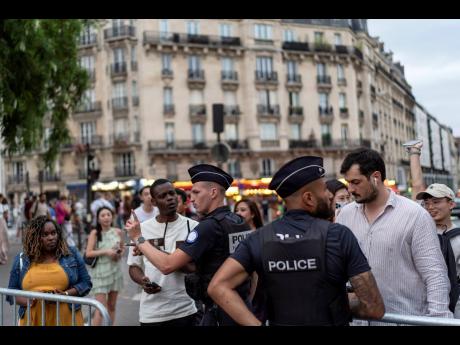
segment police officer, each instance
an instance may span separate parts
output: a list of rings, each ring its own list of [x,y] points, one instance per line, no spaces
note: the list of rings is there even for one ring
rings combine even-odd
[[[269,325],[347,325],[352,313],[358,317],[381,318],[384,313],[384,305],[373,275],[355,237],[347,227],[325,221],[333,214],[332,195],[328,190],[324,178],[325,172],[322,157],[304,156],[293,160],[284,165],[274,176],[268,188],[276,191],[286,204],[287,211],[283,217],[261,228],[249,236],[225,262],[214,276],[208,288],[208,295],[231,316],[239,325],[260,325],[264,323],[258,320],[245,305],[234,289],[256,270],[264,287],[266,298],[266,305]],[[346,284],[349,279],[355,292],[347,295]]]
[[[231,212],[229,208],[224,205],[225,192],[231,185],[233,178],[228,174],[219,168],[208,164],[199,164],[188,169],[193,185],[191,192],[191,201],[199,214],[204,217],[199,224],[191,231],[183,244],[170,255],[162,252],[151,245],[141,235],[139,224],[134,214],[134,221],[127,221],[126,229],[130,238],[135,241],[137,246],[147,259],[164,274],[168,274],[179,269],[188,263],[194,261],[196,266],[196,274],[193,279],[186,280],[187,290],[194,299],[200,300],[206,305],[202,325],[236,325],[232,319],[207,296],[207,288],[212,277],[221,265],[235,249],[241,240],[248,236],[251,232],[250,228],[241,217]],[[248,304],[249,286],[249,278],[242,280],[237,288],[240,298]]]

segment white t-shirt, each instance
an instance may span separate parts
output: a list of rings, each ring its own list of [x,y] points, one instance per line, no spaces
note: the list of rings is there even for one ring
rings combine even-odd
[[[148,294],[142,291],[141,296],[139,314],[139,321],[142,323],[151,323],[162,322],[188,316],[197,312],[194,301],[185,291],[184,274],[180,272],[174,272],[168,275],[164,275],[143,256],[133,256],[133,247],[130,247],[127,263],[129,266],[136,265],[140,267],[145,266],[145,274],[151,281],[156,283],[162,287],[161,292],[154,294]],[[170,253],[176,249],[176,242],[185,240],[188,234],[187,221],[189,222],[190,231],[194,229],[199,223],[184,216],[178,215],[178,219],[174,222],[168,223],[164,241],[164,250]],[[159,223],[154,217],[140,224],[142,235],[146,240],[151,239],[163,239],[166,223]]]
[[[144,211],[143,206],[143,204],[140,205],[142,206],[140,206],[134,210],[135,213],[137,217],[141,223],[145,222],[145,221],[157,216],[159,213],[159,212],[158,208],[154,206],[152,212],[148,213]]]

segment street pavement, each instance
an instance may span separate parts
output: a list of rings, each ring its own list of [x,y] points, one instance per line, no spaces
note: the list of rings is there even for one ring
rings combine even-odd
[[[122,266],[124,279],[124,288],[119,294],[117,303],[115,326],[135,326],[139,325],[138,319],[140,295],[141,289],[129,278],[128,267],[126,264],[127,250],[122,262]],[[16,254],[21,251],[21,246],[19,242],[16,238],[14,229],[9,229],[10,253],[9,251],[8,262],[6,265],[0,265],[0,288],[8,288],[9,274],[13,260]],[[9,303],[3,300],[4,325],[14,325],[14,307],[9,305]],[[88,309],[86,306],[83,311],[86,320],[88,313]],[[93,298],[90,294],[88,297]],[[85,243],[84,238],[82,243]]]

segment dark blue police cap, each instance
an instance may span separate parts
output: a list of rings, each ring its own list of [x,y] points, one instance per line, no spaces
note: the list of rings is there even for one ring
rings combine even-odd
[[[325,170],[323,167],[323,160],[321,157],[311,156],[304,156],[295,159],[282,166],[274,175],[268,187],[270,190],[275,190],[280,197],[284,198],[292,194],[307,184],[320,178],[325,175]]]
[[[217,183],[227,189],[232,185],[233,179],[230,175],[221,169],[215,166],[207,164],[198,164],[188,169],[189,174],[191,178],[192,183],[195,183],[201,181],[213,182]]]

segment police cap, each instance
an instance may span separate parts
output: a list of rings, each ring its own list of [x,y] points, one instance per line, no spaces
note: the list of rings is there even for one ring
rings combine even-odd
[[[198,164],[188,169],[189,174],[191,178],[192,184],[201,181],[214,182],[222,186],[227,190],[231,185],[234,179],[230,175],[221,169],[215,166],[207,164]]]
[[[311,156],[304,156],[295,159],[285,164],[276,172],[271,181],[268,188],[276,191],[279,196],[283,198],[287,197],[295,192],[305,185],[322,177],[325,175],[325,170],[323,167],[323,160],[321,157]]]

